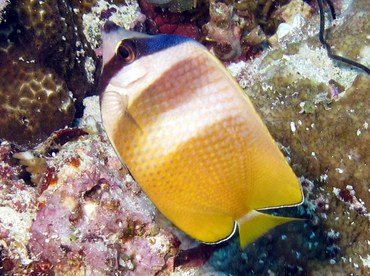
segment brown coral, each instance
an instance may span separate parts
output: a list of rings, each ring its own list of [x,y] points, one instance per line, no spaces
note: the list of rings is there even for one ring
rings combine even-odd
[[[271,95],[261,92],[261,96],[257,102],[261,111],[268,120],[268,125],[273,136],[285,145],[290,145],[294,167],[298,175],[304,174],[317,180],[323,173],[328,176],[328,185],[334,187],[345,188],[347,184],[353,185],[359,197],[364,200],[366,208],[370,209],[370,199],[368,195],[368,179],[370,179],[370,173],[368,169],[369,159],[368,151],[369,139],[369,132],[365,124],[370,116],[368,105],[368,92],[370,88],[370,78],[363,76],[357,77],[351,88],[346,91],[345,96],[338,101],[331,104],[329,111],[323,103],[317,104],[313,114],[303,114],[297,118],[301,102],[314,102],[318,93],[326,90],[328,94],[331,89],[323,84],[315,84],[308,81],[302,80],[286,84],[287,79],[276,75],[274,80],[276,91],[274,92],[277,102],[284,102],[284,105],[274,106],[274,112],[262,102]],[[290,124],[294,124],[296,129],[292,131]],[[293,95],[295,91],[299,91],[299,95]]]
[[[46,68],[36,66],[23,60],[11,59],[4,53],[0,51],[0,65],[2,69],[0,72],[0,112],[2,116],[0,119],[0,137],[4,138],[10,141],[28,145],[30,141],[37,142],[47,137],[53,130],[64,127],[72,121],[75,109],[73,101],[63,80],[58,77],[54,72]]]
[[[359,0],[355,1],[350,1],[350,5],[346,12],[347,14],[346,21],[351,23],[346,24],[342,24],[333,29],[327,38],[330,45],[336,45],[332,49],[335,54],[344,56],[355,61],[362,62],[369,67],[370,62],[367,56],[369,56],[368,52],[366,52],[366,47],[369,47],[369,41],[370,19],[369,21],[370,13],[369,2],[366,0]]]
[[[6,8],[6,19],[0,24],[0,37],[2,42],[0,46],[1,77],[0,86],[1,109],[3,116],[1,123],[0,137],[24,146],[32,146],[42,141],[53,131],[71,124],[74,118],[76,105],[78,112],[81,112],[82,100],[86,93],[92,93],[95,88],[95,70],[96,56],[83,35],[82,26],[78,24],[77,17],[65,1],[42,1],[28,0],[26,1],[14,1]]]
[[[85,1],[77,0],[72,0],[71,3],[72,6],[79,9],[82,14],[88,13],[91,12],[92,6],[93,8],[96,4],[97,0],[83,0]]]
[[[35,58],[44,66],[53,69],[66,83],[69,90],[71,90],[78,103],[80,103],[87,92],[93,88],[93,83],[88,80],[85,64],[87,57],[95,59],[95,54],[87,43],[82,31],[82,26],[76,25],[74,22],[77,16],[72,13],[70,7],[67,2],[59,0],[45,1],[28,0],[26,1],[18,1],[14,8],[17,13],[18,19],[24,32],[19,39],[22,45],[28,48]]]
[[[304,230],[297,230],[292,243],[286,247],[290,249],[289,253],[282,252],[278,259],[287,258],[284,263],[279,262],[280,269],[285,269],[294,264],[299,264],[302,274],[317,275],[325,273],[367,275],[368,272],[370,229],[369,211],[370,207],[369,186],[370,172],[368,168],[370,162],[369,147],[369,120],[370,116],[369,103],[370,77],[330,59],[318,40],[316,32],[312,38],[312,25],[308,24],[302,30],[305,36],[300,35],[285,39],[284,47],[267,52],[265,56],[256,59],[250,64],[245,64],[239,76],[242,85],[248,87],[247,91],[275,139],[287,147],[292,166],[298,176],[311,178],[313,188],[306,196],[304,208],[300,208],[300,216],[309,216],[310,220]],[[370,11],[365,0],[353,1],[349,11],[344,13],[328,33],[328,39],[333,45],[333,52],[369,65],[365,35],[370,32],[370,25],[363,21],[363,15],[369,17]],[[248,249],[248,265],[258,253],[261,243]],[[306,261],[302,262],[288,255],[293,250]],[[299,235],[310,228],[313,234],[302,236]],[[270,250],[266,249],[263,253],[271,259]],[[291,239],[285,228],[286,241]],[[303,244],[310,244],[310,248],[304,248]],[[284,248],[278,245],[273,248]],[[295,276],[300,271],[294,271]],[[318,19],[314,17],[313,22]]]
[[[321,275],[327,273],[329,269],[333,275],[337,274],[350,275],[355,271],[356,275],[367,275],[368,271],[368,268],[366,264],[366,258],[368,258],[370,250],[370,246],[369,217],[358,213],[356,210],[349,210],[348,207],[335,197],[330,199],[330,211],[326,220],[323,221],[323,225],[326,229],[330,229],[331,233],[335,233],[334,238],[336,239],[335,244],[340,251],[340,257],[332,261],[332,265],[324,265],[318,260],[314,261],[310,263],[310,270],[316,272],[312,275]],[[336,247],[332,247],[333,250]]]
[[[232,19],[234,15],[233,10],[233,6],[214,0],[210,2],[210,21],[203,26],[203,30],[206,34],[206,40],[213,41],[215,54],[219,57],[224,60],[228,60],[238,58],[241,54],[241,47],[240,42],[241,32],[241,28],[235,24],[236,22]]]

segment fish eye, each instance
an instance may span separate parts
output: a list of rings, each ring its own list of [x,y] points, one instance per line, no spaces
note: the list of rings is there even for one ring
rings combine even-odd
[[[136,46],[133,41],[129,40],[121,40],[116,49],[116,55],[120,57],[125,63],[130,63],[134,61],[136,57]]]

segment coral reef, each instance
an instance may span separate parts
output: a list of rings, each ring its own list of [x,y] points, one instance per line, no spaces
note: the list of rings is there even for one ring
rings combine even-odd
[[[12,271],[18,267],[27,267],[32,261],[28,253],[27,245],[30,238],[30,233],[29,231],[37,209],[36,190],[31,186],[26,184],[27,177],[23,174],[21,166],[18,165],[12,157],[14,150],[8,142],[2,142],[0,145],[0,231],[0,274],[3,275]]]
[[[192,0],[149,0],[150,3],[154,4],[163,8],[167,8],[169,11],[174,12],[182,12],[190,10],[196,7],[199,1],[200,2],[202,1]]]
[[[306,220],[289,224],[275,229],[249,246],[243,251],[239,248],[237,239],[231,240],[228,245],[214,253],[207,264],[201,268],[202,272],[223,273],[235,275],[318,275],[330,273],[334,275],[348,275],[354,272],[359,275],[367,275],[368,267],[366,261],[368,257],[369,247],[368,241],[370,237],[369,231],[362,231],[369,228],[369,218],[349,209],[338,200],[329,189],[325,188],[324,184],[317,181],[313,182],[303,177],[301,180],[306,198],[304,205],[295,210],[286,211],[280,214],[288,214],[306,218]]]
[[[200,29],[203,14],[206,10],[202,8],[197,9],[191,12],[179,13],[181,12],[174,12],[167,9],[159,9],[149,1],[145,0],[139,0],[140,5],[142,12],[146,15],[145,28],[147,33],[154,34],[160,33],[169,34],[173,34],[185,36],[190,37],[194,39],[200,39]]]
[[[112,272],[124,271],[128,274],[145,274],[150,275],[172,268],[167,261],[176,251],[177,238],[164,229],[159,229],[154,222],[155,209],[134,181],[127,174],[121,163],[103,136],[99,135],[82,136],[76,142],[70,142],[63,147],[54,158],[47,162],[47,172],[41,179],[43,190],[39,198],[40,209],[31,228],[32,237],[29,244],[31,252],[40,259],[40,263],[46,262],[53,266],[54,272],[75,274],[84,271],[90,274],[98,274]]]
[[[101,29],[107,20],[114,22],[118,26],[131,30],[136,26],[140,26],[145,21],[145,17],[139,10],[139,4],[135,1],[126,1],[128,5],[122,5],[118,6],[118,4],[109,3],[105,1],[100,0],[96,1],[95,5],[89,6],[90,12],[85,11],[86,7],[83,7],[80,11],[79,9],[77,13],[81,15],[84,28],[84,33],[87,39],[95,50],[101,45]]]
[[[124,5],[123,1],[70,1],[68,9],[65,1],[0,1],[0,9],[5,20],[0,21],[0,109],[3,117],[0,121],[0,137],[13,141],[0,143],[0,274],[71,274],[81,273],[100,274],[151,275],[155,274],[190,275],[214,274],[221,275],[321,275],[325,274],[368,275],[370,267],[370,253],[369,140],[369,104],[370,77],[329,58],[317,39],[319,21],[314,3],[298,1],[264,1],[212,2],[230,11],[225,21],[216,21],[226,14],[210,19],[205,1],[182,13],[156,7],[146,1],[140,1],[141,12],[135,0]],[[237,236],[218,246],[204,246],[186,237],[161,217],[115,155],[104,134],[100,122],[98,97],[84,98],[95,89],[97,62],[91,48],[98,50],[100,39],[99,27],[109,18],[119,20],[122,26],[157,33],[164,32],[186,34],[203,41],[220,35],[227,43],[234,41],[241,50],[240,62],[228,64],[228,68],[248,94],[301,181],[305,196],[304,204],[300,207],[273,211],[274,214],[299,217],[305,219],[275,229],[242,251]],[[368,41],[370,10],[367,0],[334,1],[338,17],[328,29],[327,38],[335,53],[370,66]],[[78,105],[86,104],[84,116],[77,122],[80,128],[68,128],[52,133],[56,129],[70,125],[75,116],[75,98]],[[45,141],[33,150],[22,152],[12,144],[33,145]],[[215,48],[215,43],[208,41],[206,45]],[[271,48],[264,47],[268,40]]]
[[[0,147],[1,162],[0,167],[0,196],[1,200],[0,239],[3,272],[12,274],[21,273],[62,273],[68,275],[74,275],[85,272],[91,275],[99,275],[109,273],[125,273],[125,275],[153,275],[157,273],[168,273],[173,270],[174,259],[180,243],[172,227],[163,227],[154,220],[157,211],[125,169],[111,147],[105,136],[97,133],[88,135],[80,129],[71,129],[56,132],[51,139],[38,146],[36,150],[13,154],[34,175],[38,175],[42,170],[41,177],[34,177],[36,188],[25,184],[24,180],[18,177],[24,169],[11,157],[12,151],[9,143],[5,142]],[[13,164],[8,164],[12,158]]]
[[[204,1],[193,2],[189,1],[168,1],[140,0],[140,6],[143,12],[147,17],[145,26],[147,32],[154,34],[161,33],[182,35],[194,38],[204,43],[222,60],[248,59],[257,55],[271,43],[275,43],[278,38],[302,26],[304,20],[311,18],[314,9],[306,3],[301,0],[295,0],[291,1],[285,0],[273,1],[269,0],[257,1],[224,1],[212,0],[208,2]],[[282,24],[278,30],[280,22],[287,22]]]
[[[3,15],[3,11],[5,8],[9,3],[9,1],[7,0],[1,0],[0,3],[0,24],[1,22],[3,18],[2,17]]]
[[[206,40],[211,41],[215,43],[214,51],[217,56],[224,60],[229,60],[237,58],[241,55],[241,46],[240,42],[241,32],[241,28],[236,24],[236,20],[233,20],[233,6],[214,0],[210,2],[210,22],[209,22],[203,26],[203,29],[207,35],[206,36]]]
[[[85,95],[93,92],[95,88],[96,62],[95,54],[87,42],[82,32],[82,26],[76,24],[77,18],[65,1],[41,1],[30,0],[26,1],[12,1],[6,8],[5,18],[0,26],[0,36],[2,42],[0,46],[1,74],[0,93],[2,115],[0,137],[24,146],[32,146],[42,141],[53,131],[72,123],[76,110],[81,113],[82,100]]]
[[[49,69],[36,66],[28,59],[10,57],[0,50],[0,65],[2,69],[0,71],[0,111],[3,116],[0,120],[0,137],[4,138],[10,141],[29,146],[38,142],[45,138],[53,131],[71,123],[74,117],[75,109],[72,96],[70,94],[64,81]]]
[[[254,65],[259,64],[261,70],[252,74],[245,69],[241,73],[242,85],[252,87],[250,93],[275,138],[285,145],[290,145],[290,150],[294,152],[293,161],[298,164],[295,169],[298,175],[305,173],[316,180],[324,173],[335,183],[343,188],[350,182],[365,201],[368,209],[370,204],[367,194],[367,182],[368,177],[366,148],[368,139],[368,126],[369,111],[366,104],[367,94],[369,87],[369,77],[363,76],[357,76],[357,71],[336,67],[326,55],[325,50],[312,48],[304,43],[299,44],[291,44],[285,50],[278,49],[255,61]],[[250,67],[251,71],[255,67]]]
[[[281,22],[278,27],[275,34],[270,37],[269,40],[270,43],[273,44],[282,39],[286,35],[290,33],[294,32],[298,29],[302,28],[306,21],[311,18],[314,12],[314,9],[306,3],[301,0],[295,0],[297,1],[292,1],[278,9],[273,13],[272,17]]]
[[[370,205],[368,180],[370,176],[368,168],[369,160],[369,138],[368,121],[370,115],[368,105],[368,92],[370,88],[370,78],[349,67],[331,60],[320,46],[312,25],[308,21],[299,33],[295,32],[286,36],[269,51],[249,63],[243,62],[229,66],[230,71],[235,75],[251,97],[274,138],[282,144],[289,147],[285,149],[297,175],[302,175],[312,180],[310,191],[306,191],[306,200],[300,216],[307,216],[311,219],[306,226],[313,234],[300,230],[293,236],[294,244],[288,246],[307,261],[299,265],[302,274],[321,272],[366,274],[369,267],[367,262],[370,236],[369,231],[361,231],[370,227],[369,212]],[[367,46],[364,34],[370,31],[369,25],[363,22],[363,16],[369,19],[370,11],[364,1],[354,1],[340,16],[328,37],[335,48],[344,47],[339,54],[354,58],[369,66],[366,56]],[[317,247],[305,248],[299,246],[307,241],[307,237],[313,237]],[[248,248],[246,252],[262,247],[263,238],[254,245]],[[343,30],[346,30],[347,46],[338,46],[343,38]],[[280,269],[292,267],[292,263],[283,262],[279,265]],[[272,267],[280,261],[276,258],[268,267]],[[271,252],[268,250],[264,253],[271,257]],[[297,233],[306,233],[306,237]],[[363,15],[358,17],[352,14],[359,14]],[[288,227],[299,227],[292,224]],[[313,17],[312,22],[318,22]],[[355,32],[348,30],[360,30]],[[289,258],[290,262],[295,258]]]
[[[370,55],[369,38],[368,36],[370,28],[369,15],[369,2],[362,0],[350,1],[350,6],[345,11],[346,15],[339,20],[344,20],[346,21],[332,29],[332,31],[328,37],[329,44],[336,46],[333,50],[336,54],[341,55],[369,66],[370,64]]]
[[[224,60],[231,60],[239,58],[244,59],[248,59],[259,54],[270,43],[275,43],[275,40],[296,28],[300,28],[303,20],[311,17],[313,10],[310,6],[301,0],[285,1],[251,1],[225,2],[214,0],[210,2],[209,15],[210,13],[210,21],[203,26],[206,40],[214,42],[210,44],[214,47],[217,56]]]

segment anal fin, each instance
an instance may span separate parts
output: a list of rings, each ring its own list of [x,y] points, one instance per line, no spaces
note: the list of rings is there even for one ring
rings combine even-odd
[[[249,244],[256,240],[267,232],[275,227],[288,222],[295,221],[301,219],[294,218],[275,216],[267,214],[252,210],[247,214],[243,217],[237,220],[239,231],[240,244],[241,248],[245,248]]]

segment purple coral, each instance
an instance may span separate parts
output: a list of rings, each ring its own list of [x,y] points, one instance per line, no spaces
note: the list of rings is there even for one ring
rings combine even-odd
[[[154,220],[156,210],[134,181],[130,178],[118,159],[105,141],[101,141],[103,137],[99,135],[81,137],[79,141],[68,143],[58,154],[55,159],[49,160],[48,166],[55,168],[56,176],[39,198],[42,208],[39,212],[31,228],[32,235],[29,246],[33,255],[38,257],[40,261],[52,264],[55,272],[78,271],[84,270],[96,275],[108,272],[124,272],[128,275],[132,274],[151,275],[171,268],[170,257],[176,253],[179,244],[177,238],[170,232],[157,226]]]

